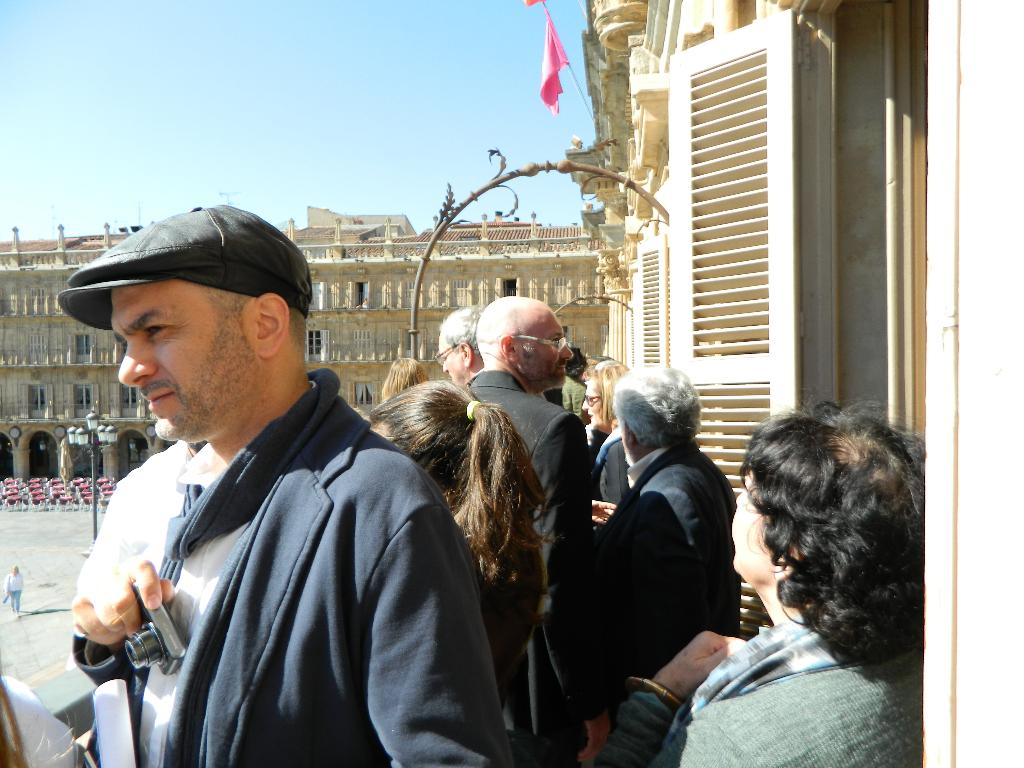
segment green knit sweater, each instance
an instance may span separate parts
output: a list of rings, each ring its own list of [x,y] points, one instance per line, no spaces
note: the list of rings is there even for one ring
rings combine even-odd
[[[696,714],[682,741],[682,750],[659,751],[672,720],[671,712],[651,694],[634,694],[619,710],[618,725],[595,764],[598,768],[758,768],[762,767],[839,768],[899,768],[922,765],[922,670],[920,653],[912,653],[878,665],[835,669],[812,673],[770,684],[744,696],[713,702]]]

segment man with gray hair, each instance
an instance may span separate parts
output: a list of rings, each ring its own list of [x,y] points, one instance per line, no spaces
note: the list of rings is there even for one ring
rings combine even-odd
[[[467,307],[455,311],[448,316],[441,325],[438,343],[438,352],[434,357],[442,366],[442,370],[447,373],[454,383],[465,386],[482,369],[484,364],[477,343],[477,325],[482,311],[481,307]]]
[[[634,370],[618,381],[613,402],[627,459],[630,488],[609,520],[596,534],[596,592],[602,596],[607,696],[613,713],[626,696],[626,677],[650,678],[702,629],[734,637],[739,631],[739,580],[732,566],[734,553],[730,532],[736,497],[726,477],[697,446],[701,406],[698,394],[686,374],[666,367]]]

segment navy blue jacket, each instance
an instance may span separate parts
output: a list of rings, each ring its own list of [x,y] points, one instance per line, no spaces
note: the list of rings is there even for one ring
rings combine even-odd
[[[237,546],[245,557],[233,578],[242,579],[208,697],[206,722],[197,729],[204,765],[370,766],[415,765],[506,766],[511,764],[490,654],[482,621],[475,572],[464,538],[433,482],[409,459],[368,429],[367,423],[339,398],[313,439],[302,448]],[[123,651],[97,666],[83,668],[97,682],[128,673]],[[193,633],[192,643],[202,636],[208,614]]]

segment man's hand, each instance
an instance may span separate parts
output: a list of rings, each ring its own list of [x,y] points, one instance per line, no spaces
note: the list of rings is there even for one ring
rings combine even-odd
[[[141,614],[132,587],[133,583],[137,585],[144,604],[151,610],[172,599],[175,589],[169,580],[159,578],[153,563],[138,558],[122,564],[114,569],[109,578],[92,584],[87,594],[77,595],[72,604],[75,631],[95,643],[106,645],[116,652],[127,636],[141,628]]]
[[[717,665],[727,657],[734,654],[746,644],[741,639],[722,636],[710,631],[703,631],[697,635],[666,665],[655,675],[654,680],[669,689],[682,700],[689,698]]]
[[[595,758],[603,748],[608,737],[610,728],[610,722],[607,709],[595,718],[584,722],[587,739],[586,745],[578,752],[577,759],[580,763]]]
[[[616,504],[609,502],[596,500],[592,500],[592,522],[597,525],[602,525],[609,519],[616,509]]]

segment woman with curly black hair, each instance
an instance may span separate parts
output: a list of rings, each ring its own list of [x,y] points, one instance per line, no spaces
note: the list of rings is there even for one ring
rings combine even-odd
[[[529,453],[506,413],[499,406],[475,400],[468,388],[445,381],[431,381],[403,390],[375,408],[370,415],[371,426],[421,465],[440,487],[476,561],[481,585],[481,606],[500,693],[504,693],[524,653],[533,628],[540,620],[539,610],[545,579],[540,537],[533,527],[533,516],[544,502],[544,493],[531,464]]]
[[[627,687],[637,691],[619,711],[619,727],[596,762],[598,766],[827,766],[905,766],[921,764],[923,608],[924,457],[921,439],[866,411],[843,411],[829,403],[808,412],[771,417],[754,432],[741,470],[747,490],[739,496],[733,527],[736,569],[757,591],[776,625],[748,643],[704,632],[685,648],[651,680],[631,680]]]

